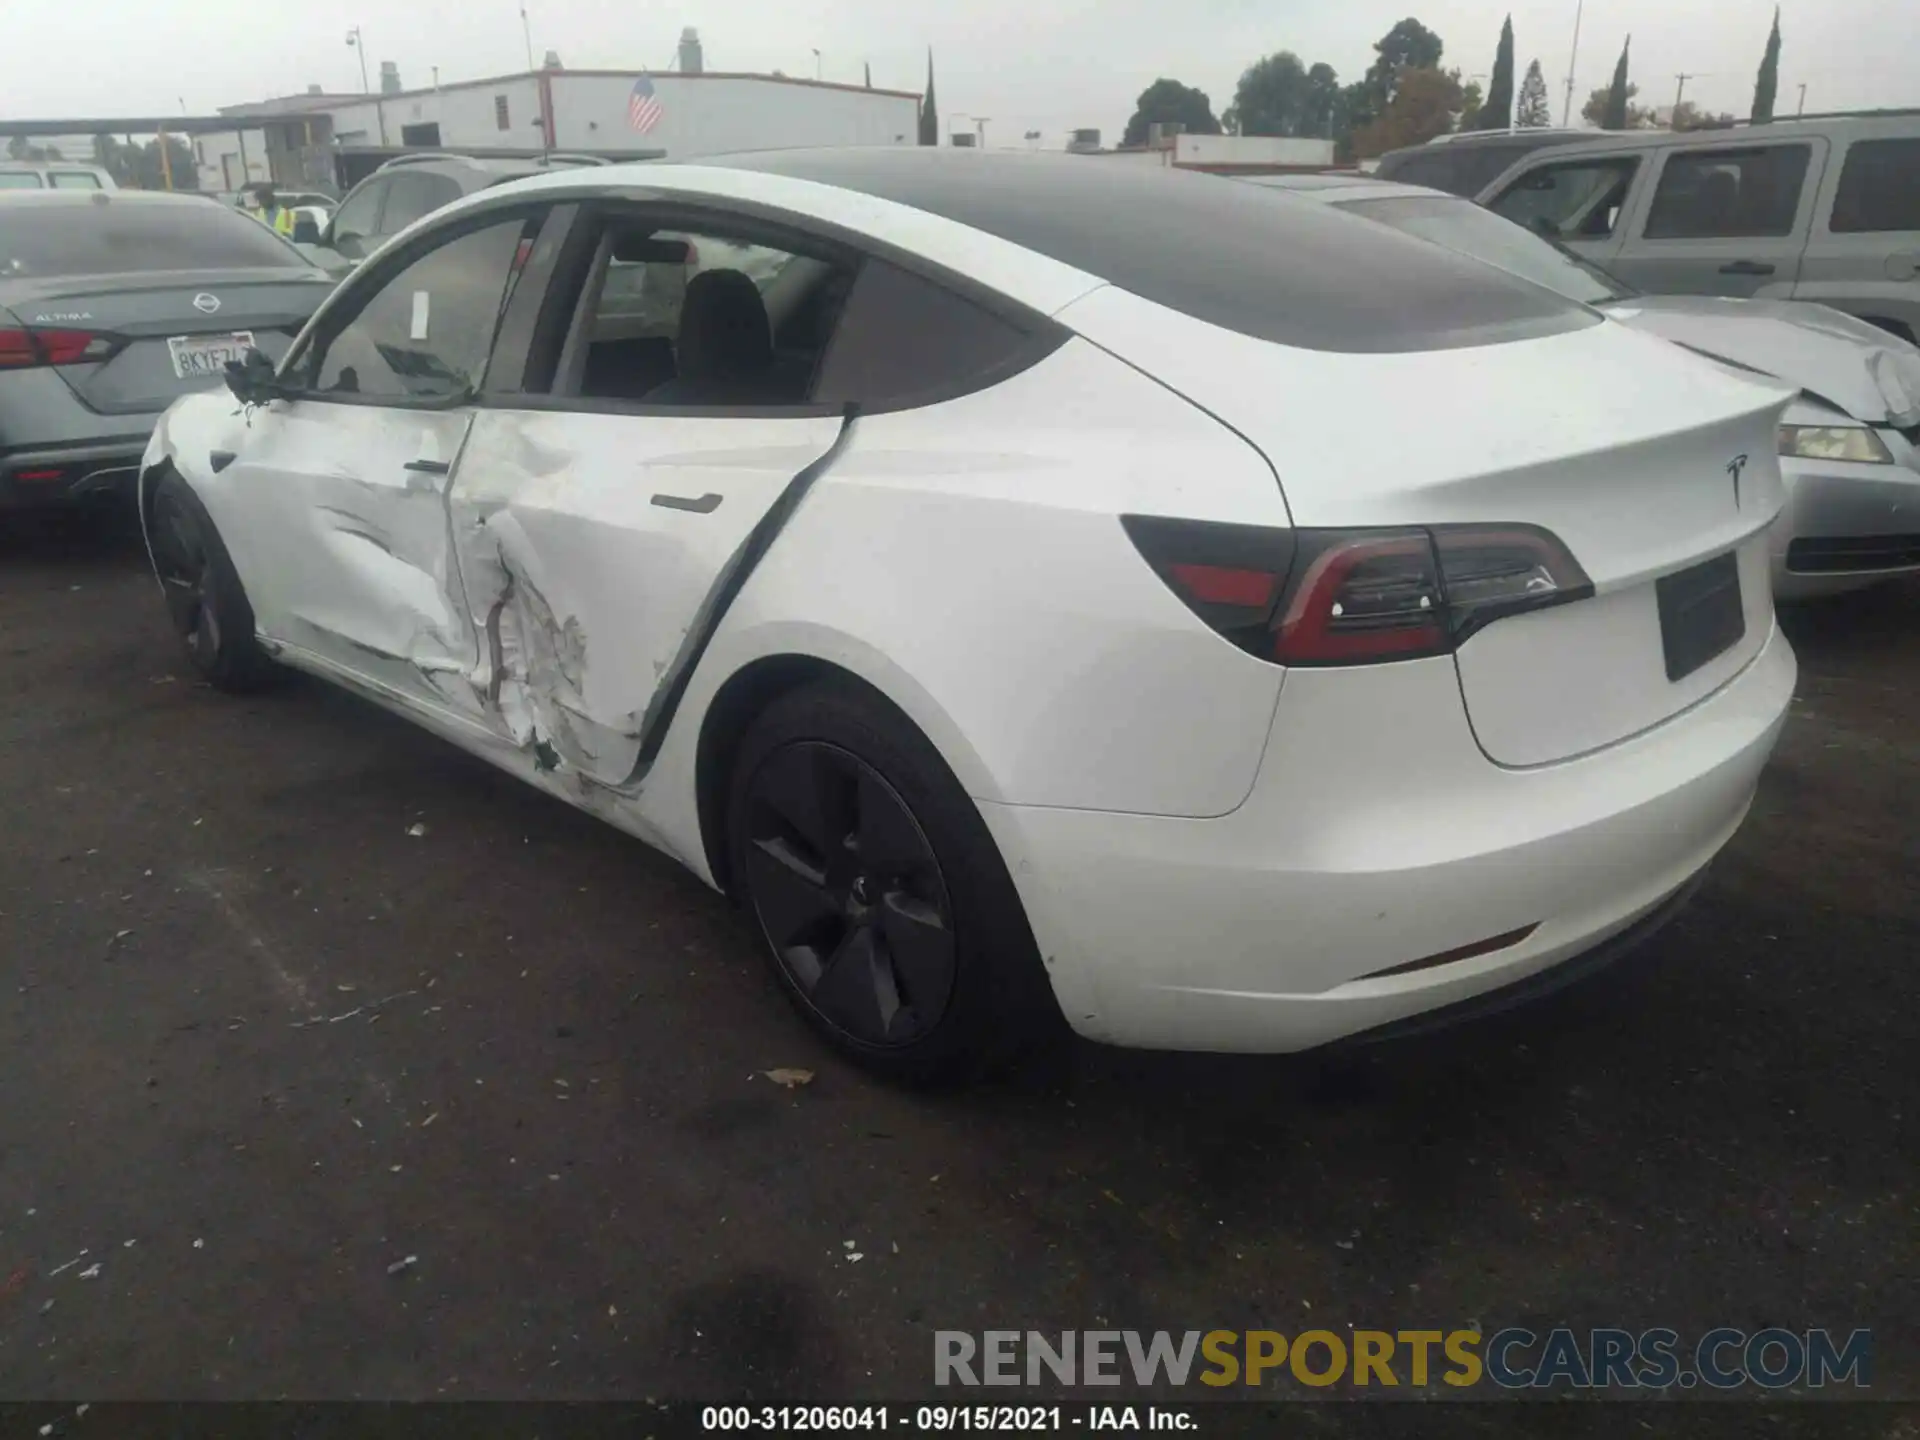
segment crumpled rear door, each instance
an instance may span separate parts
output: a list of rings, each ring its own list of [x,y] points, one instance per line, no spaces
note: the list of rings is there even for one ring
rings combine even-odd
[[[725,604],[728,578],[750,561],[749,542],[779,502],[829,457],[844,425],[839,416],[744,418],[722,415],[691,417],[487,410],[478,415],[451,493],[451,524],[468,606],[481,642],[473,686],[486,697],[491,723],[525,750],[537,770],[570,772],[610,788],[637,783],[644,773],[649,735],[656,744],[673,679],[687,669]]]

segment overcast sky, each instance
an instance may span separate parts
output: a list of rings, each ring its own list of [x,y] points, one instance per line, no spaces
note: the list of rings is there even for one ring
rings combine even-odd
[[[1074,126],[1099,126],[1113,142],[1141,89],[1163,74],[1200,87],[1224,110],[1245,65],[1280,48],[1329,63],[1349,82],[1370,63],[1372,42],[1409,12],[1443,37],[1446,63],[1471,75],[1491,69],[1504,0],[953,0],[636,0],[527,0],[535,55],[552,47],[571,68],[665,68],[684,24],[699,28],[709,69],[813,74],[817,47],[825,79],[857,82],[870,61],[875,86],[920,90],[931,45],[944,129],[988,116],[988,144],[1019,143],[1026,130],[1042,130],[1050,147]],[[444,81],[514,72],[527,65],[518,0],[63,0],[8,0],[8,41],[0,51],[0,115],[17,118],[211,112],[218,106],[306,89],[359,90],[360,65],[343,38],[350,25],[364,26],[371,74],[383,58],[397,62],[407,87],[429,85],[435,65]],[[1685,93],[1704,107],[1746,115],[1773,8],[1772,0],[1586,0],[1576,73],[1576,109],[1588,90],[1607,81],[1625,35],[1633,34],[1633,73],[1644,103],[1671,103],[1679,70],[1693,72]],[[1920,104],[1920,65],[1912,56],[1917,0],[1787,0],[1778,109],[1791,113],[1806,83],[1808,110]],[[1576,0],[1521,0],[1512,7],[1519,70],[1540,58],[1560,117]]]

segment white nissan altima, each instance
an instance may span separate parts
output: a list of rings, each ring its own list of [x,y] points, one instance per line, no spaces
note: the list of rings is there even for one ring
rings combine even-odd
[[[1784,499],[1773,438],[1788,397],[1525,282],[1368,221],[1257,188],[1070,157],[871,147],[563,172],[473,196],[402,234],[334,293],[276,368],[261,357],[166,414],[143,461],[142,502],[155,570],[191,662],[216,686],[244,687],[284,664],[342,683],[664,850],[741,901],[796,1007],[837,1046],[889,1074],[927,1078],[969,1068],[1061,1016],[1084,1036],[1134,1046],[1285,1052],[1506,1003],[1581,973],[1663,922],[1741,822],[1788,708],[1796,664],[1770,607],[1767,528]]]

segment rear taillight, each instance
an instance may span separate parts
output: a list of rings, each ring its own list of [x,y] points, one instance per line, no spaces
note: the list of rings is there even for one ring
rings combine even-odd
[[[1461,525],[1385,530],[1278,530],[1127,515],[1122,522],[1137,548],[1174,592],[1217,632],[1258,657],[1290,665],[1355,665],[1447,653],[1478,629],[1502,617],[1589,596],[1592,584],[1564,546],[1547,531],[1527,525]]]
[[[105,359],[113,353],[118,343],[113,337],[91,332],[62,329],[38,329],[0,328],[0,369],[18,369],[50,365],[59,366]]]

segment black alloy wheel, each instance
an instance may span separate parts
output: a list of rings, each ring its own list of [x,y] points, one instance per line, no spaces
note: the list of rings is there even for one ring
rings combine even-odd
[[[271,681],[276,669],[256,640],[254,614],[218,531],[197,496],[177,474],[164,469],[157,475],[147,519],[147,536],[172,625],[194,670],[214,687],[235,692],[254,690]]]
[[[212,561],[204,533],[197,517],[190,513],[177,493],[164,489],[156,498],[153,513],[152,540],[156,569],[163,587],[170,619],[196,668],[207,674],[215,665],[221,649],[222,632],[214,592]]]
[[[845,748],[824,741],[800,740],[767,753],[745,782],[744,894],[787,979],[804,1004],[827,1026],[865,1047],[892,1049],[920,1042],[941,1023],[954,995],[957,964],[953,910],[946,879],[930,839],[899,792],[871,765]]]

